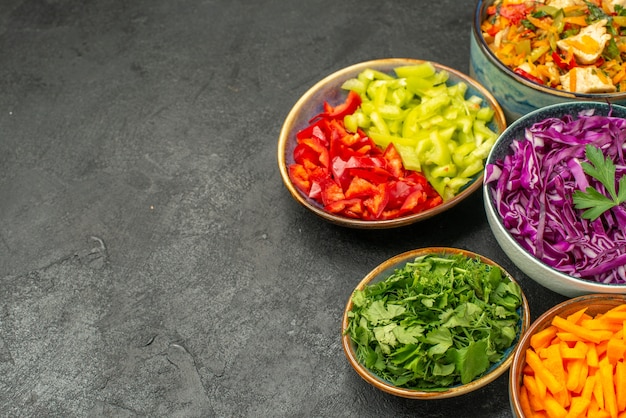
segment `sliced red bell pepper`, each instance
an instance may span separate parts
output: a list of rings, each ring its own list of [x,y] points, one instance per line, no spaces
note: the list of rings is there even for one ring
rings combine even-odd
[[[394,177],[390,172],[383,168],[379,167],[372,167],[368,168],[349,168],[348,171],[349,175],[355,177],[359,177],[368,181],[374,184],[379,184],[387,182]]]
[[[404,168],[401,156],[400,155],[393,143],[390,143],[385,150],[383,154],[383,158],[387,161],[387,168],[394,176],[399,178],[404,176]]]
[[[296,135],[298,143],[293,153],[295,163],[290,165],[289,174],[295,186],[310,198],[321,204],[327,211],[351,218],[370,219],[391,219],[395,217],[409,215],[441,203],[440,197],[421,173],[405,170],[400,155],[392,144],[383,151],[360,129],[355,133],[346,132],[342,119],[349,112],[354,112],[354,103],[358,102],[353,98],[334,108],[326,103],[324,112]]]
[[[304,138],[299,141],[299,146],[301,145],[307,147],[317,156],[317,160],[318,164],[324,167],[328,168],[330,165],[330,156],[328,148],[321,143],[320,140],[314,137],[309,138]],[[295,149],[294,151],[294,160],[295,158]]]
[[[322,117],[333,119],[343,119],[346,115],[350,115],[354,113],[360,105],[362,101],[360,96],[357,92],[350,90],[346,99],[343,103],[342,103],[334,107],[330,106],[326,101],[324,107],[325,110]]]
[[[326,205],[336,201],[345,199],[345,195],[343,191],[342,187],[330,178],[328,178],[320,181],[321,193],[321,199],[323,204]]]
[[[327,137],[327,133],[331,131],[328,126],[329,122],[327,119],[320,119],[305,128],[296,133],[296,137],[299,141],[304,138],[309,138],[314,137],[320,140],[320,142],[326,146],[328,146],[329,142],[329,138]]]
[[[324,206],[324,208],[328,211],[335,214],[341,214],[348,217],[353,218],[362,218],[364,211],[363,201],[357,197],[353,199],[345,199],[336,201]]]
[[[359,177],[354,177],[350,183],[350,184],[345,192],[345,196],[347,199],[369,197],[379,193],[376,185],[366,180]]]
[[[513,71],[517,74],[529,80],[539,84],[546,84],[541,79],[537,77],[532,75],[526,71],[520,68],[517,68]]]
[[[563,60],[561,56],[556,51],[552,53],[552,57],[555,64],[560,68],[565,70],[569,70],[577,66],[575,59],[573,57],[568,61]]]
[[[387,205],[389,199],[389,195],[388,191],[387,184],[383,183],[375,187],[376,191],[368,198],[363,201],[363,205],[367,208],[370,213],[375,219],[380,217],[384,210]]]
[[[292,164],[288,167],[289,175],[290,177],[296,187],[307,195],[308,195],[311,188],[311,182],[307,170],[300,164]]]

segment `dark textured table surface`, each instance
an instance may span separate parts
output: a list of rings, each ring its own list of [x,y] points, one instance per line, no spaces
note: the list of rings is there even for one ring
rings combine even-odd
[[[350,368],[340,345],[340,317],[353,288],[368,271],[390,256],[422,246],[452,246],[479,252],[501,263],[520,281],[529,298],[533,318],[564,298],[529,281],[503,254],[487,226],[480,192],[447,213],[407,228],[379,231],[350,230],[327,223],[296,204],[283,185],[277,168],[276,149],[280,127],[291,106],[317,80],[345,66],[374,58],[405,57],[433,60],[467,73],[473,1],[441,0],[432,2],[352,0],[348,1],[134,0],[3,0],[0,9],[0,417],[212,417],[510,417],[506,375],[474,394],[442,401],[412,401],[388,395],[368,385]]]

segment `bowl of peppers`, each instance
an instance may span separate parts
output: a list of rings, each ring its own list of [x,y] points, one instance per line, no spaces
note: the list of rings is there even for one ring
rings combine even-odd
[[[379,229],[400,227],[428,219],[453,207],[482,186],[485,159],[498,136],[506,127],[505,116],[497,101],[482,85],[463,73],[437,63],[417,59],[389,58],[362,62],[336,71],[315,84],[299,98],[286,117],[279,135],[277,158],[280,172],[284,185],[295,200],[316,215],[334,224],[350,228]]]

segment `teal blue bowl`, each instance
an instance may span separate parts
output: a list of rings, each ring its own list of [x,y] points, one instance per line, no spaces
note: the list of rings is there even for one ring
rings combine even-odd
[[[480,27],[487,15],[487,8],[493,4],[495,0],[478,0],[475,8],[470,45],[470,65],[469,74],[489,91],[496,99],[504,111],[508,125],[528,113],[545,106],[572,101],[586,101],[605,102],[626,105],[626,92],[586,94],[563,91],[535,83],[520,76],[501,62],[489,48],[482,34]]]

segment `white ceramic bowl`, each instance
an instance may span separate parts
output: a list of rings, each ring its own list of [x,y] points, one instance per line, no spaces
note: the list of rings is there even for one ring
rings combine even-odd
[[[523,334],[530,324],[530,313],[527,299],[522,291],[522,300],[517,312],[519,316],[518,335],[511,345],[505,352],[499,362],[495,363],[482,375],[467,384],[459,384],[440,391],[434,391],[411,389],[396,386],[378,376],[358,361],[355,349],[355,345],[347,331],[350,324],[350,318],[349,314],[353,307],[352,296],[349,300],[344,311],[342,322],[342,344],[346,357],[353,368],[364,380],[380,390],[400,397],[425,400],[449,398],[466,394],[485,386],[496,379],[509,369],[514,352]],[[363,290],[366,286],[386,279],[397,269],[403,267],[408,262],[414,261],[416,257],[432,254],[441,255],[456,255],[460,254],[472,259],[478,259],[483,263],[498,267],[502,270],[503,277],[517,283],[513,277],[495,262],[485,257],[472,252],[460,249],[443,247],[427,247],[406,252],[391,258],[379,265],[364,277],[354,290]]]
[[[483,172],[478,173],[462,191],[452,198],[435,207],[419,213],[389,220],[364,220],[345,217],[328,212],[318,203],[304,195],[294,184],[289,175],[288,166],[294,162],[293,152],[296,145],[296,133],[307,126],[312,118],[322,112],[324,101],[329,101],[333,106],[345,100],[348,93],[340,88],[347,79],[353,78],[366,69],[372,69],[391,74],[396,67],[423,63],[426,61],[415,59],[391,58],[362,62],[339,70],[325,77],[310,88],[296,103],[287,116],[280,131],[277,154],[279,170],[284,184],[294,199],[310,211],[329,222],[342,226],[363,229],[382,229],[400,227],[428,219],[452,208],[481,187],[483,179]],[[490,106],[494,111],[494,117],[488,127],[500,134],[506,127],[506,121],[502,110],[492,95],[477,82],[460,71],[432,62],[437,71],[447,71],[449,75],[448,86],[464,81],[468,87],[466,97],[473,95],[483,98],[483,106]]]
[[[522,247],[503,225],[501,218],[494,205],[494,197],[492,185],[485,183],[483,187],[484,204],[489,225],[500,247],[519,269],[536,282],[553,291],[568,297],[573,297],[593,293],[620,294],[626,293],[626,285],[618,284],[604,284],[571,276],[555,269],[542,262]],[[580,110],[594,108],[597,114],[606,114],[612,108],[613,116],[626,117],[626,108],[619,106],[612,106],[606,103],[586,102],[571,102],[558,104],[535,110],[514,122],[503,132],[491,151],[487,159],[487,164],[492,164],[512,152],[510,148],[511,143],[524,137],[525,130],[532,125],[549,117],[561,117],[567,114],[576,116]]]

